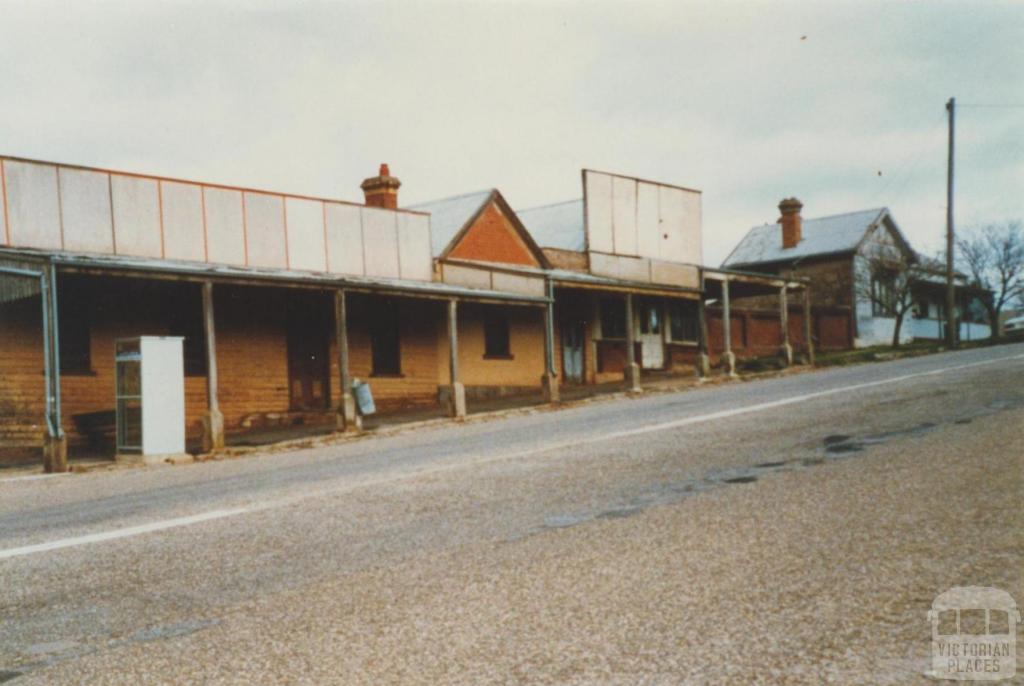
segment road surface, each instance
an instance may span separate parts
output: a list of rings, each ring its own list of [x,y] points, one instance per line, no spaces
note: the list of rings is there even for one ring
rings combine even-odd
[[[955,585],[998,586],[1024,602],[1024,345],[1008,345],[613,401],[361,440],[308,450],[175,467],[138,469],[0,482],[0,681],[15,684],[281,683],[418,684],[927,683],[931,644],[927,611],[935,595]]]

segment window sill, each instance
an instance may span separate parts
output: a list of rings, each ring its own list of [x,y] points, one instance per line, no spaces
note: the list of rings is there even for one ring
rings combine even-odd
[[[74,369],[72,370],[60,370],[60,376],[65,377],[94,377],[98,375],[94,369]]]
[[[370,374],[370,378],[389,378],[396,379],[405,378],[405,375],[401,373],[392,373],[374,372]]]
[[[485,354],[482,359],[489,360],[513,360],[514,358],[513,354],[497,355],[489,355]]]

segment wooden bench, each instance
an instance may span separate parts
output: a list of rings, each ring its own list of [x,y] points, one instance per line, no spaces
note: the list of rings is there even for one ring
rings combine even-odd
[[[77,432],[88,440],[89,447],[96,450],[108,451],[113,449],[116,444],[116,416],[115,409],[76,414],[72,416]]]

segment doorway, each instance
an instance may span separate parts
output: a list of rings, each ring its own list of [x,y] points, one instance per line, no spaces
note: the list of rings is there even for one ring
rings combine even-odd
[[[659,306],[653,302],[641,302],[638,307],[639,325],[639,334],[638,339],[641,345],[641,366],[645,369],[661,369],[664,365],[664,357],[663,322]]]
[[[562,343],[562,355],[563,377],[566,382],[582,383],[584,376],[584,348],[586,321],[578,319],[563,320],[561,335]]]
[[[329,342],[328,335],[329,323],[327,303],[323,298],[294,294],[289,301],[287,325],[287,343],[290,408],[297,411],[324,410],[330,407],[330,391]]]

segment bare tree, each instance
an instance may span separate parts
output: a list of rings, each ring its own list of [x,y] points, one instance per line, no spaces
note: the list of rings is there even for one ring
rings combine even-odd
[[[905,316],[913,307],[912,287],[914,283],[914,276],[912,267],[904,255],[890,252],[876,251],[873,255],[864,257],[866,269],[862,270],[854,288],[859,299],[870,301],[874,316],[889,317],[895,319],[891,346],[896,349],[900,344],[900,334]]]
[[[991,224],[968,231],[957,240],[957,247],[970,273],[970,277],[978,286],[992,291],[992,297],[984,299],[983,303],[988,312],[993,338],[1002,337],[1001,311],[1007,306],[1024,298],[1024,227],[1019,219],[1001,224]]]

